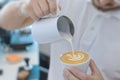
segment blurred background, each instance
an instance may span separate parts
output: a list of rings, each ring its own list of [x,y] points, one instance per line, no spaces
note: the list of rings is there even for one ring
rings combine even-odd
[[[0,29],[0,80],[19,80],[18,77],[21,72],[27,69],[29,69],[29,77],[28,75],[27,80],[47,80],[48,72],[49,68],[50,52],[50,44],[39,45],[34,39],[31,34],[31,27],[33,26],[29,25],[31,26],[26,26],[26,28],[24,28],[16,30],[11,31],[7,31],[1,28]],[[0,0],[0,9],[1,9],[8,3],[12,1],[18,1],[16,0]]]

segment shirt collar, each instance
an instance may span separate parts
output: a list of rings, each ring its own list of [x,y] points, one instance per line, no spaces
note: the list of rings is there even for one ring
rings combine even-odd
[[[115,17],[115,18],[120,20],[120,10],[118,11],[105,12],[103,12],[99,10],[96,8],[95,8],[98,13],[99,14],[106,17],[110,18],[111,17]],[[88,3],[92,4],[91,0],[87,0]]]
[[[118,11],[105,12],[103,12],[99,10],[97,10],[99,15],[101,15],[105,17],[109,18],[113,17],[120,20],[120,10]]]

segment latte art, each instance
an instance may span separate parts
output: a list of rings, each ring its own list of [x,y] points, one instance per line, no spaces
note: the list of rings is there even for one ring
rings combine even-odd
[[[68,54],[66,55],[70,58],[68,59],[72,61],[77,61],[83,59],[84,57],[84,55],[83,54],[79,55],[81,54],[75,55],[74,56],[72,55]]]
[[[87,53],[80,51],[74,51],[74,56],[72,51],[69,52],[67,52],[60,57],[60,58],[63,63],[74,64],[79,64],[85,62],[89,59],[89,55]]]

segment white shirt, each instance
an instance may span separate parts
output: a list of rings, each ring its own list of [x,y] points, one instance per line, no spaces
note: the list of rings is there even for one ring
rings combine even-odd
[[[120,80],[120,61],[119,63],[120,57],[120,20],[120,16],[119,12],[111,13],[104,13],[100,11],[97,10],[89,1],[85,0],[63,0],[63,14],[67,16],[73,21],[75,28],[75,34],[73,38],[73,40],[74,48],[77,50],[83,50],[88,52],[92,58],[96,63],[102,74],[104,78],[104,80]],[[59,58],[60,55],[65,52],[71,50],[70,44],[64,40],[60,40],[62,41],[55,42],[51,44],[51,58],[49,74],[49,79],[47,80],[64,80],[63,77],[63,72],[64,66],[60,63]]]

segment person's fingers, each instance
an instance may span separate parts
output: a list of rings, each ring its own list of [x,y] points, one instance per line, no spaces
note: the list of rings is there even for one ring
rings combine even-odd
[[[32,5],[31,7],[32,3],[30,0],[28,3],[27,1],[24,5],[25,10],[30,17],[34,20],[37,20],[38,19],[33,10]]]
[[[47,0],[49,5],[50,11],[53,15],[55,15],[57,10],[57,7],[56,0]]]
[[[80,71],[80,70],[75,67],[71,67],[70,70],[71,73],[78,78],[82,80],[89,80],[89,76],[85,73]]]
[[[41,11],[41,7],[39,5],[38,0],[31,0],[32,8],[34,13],[37,17],[38,19],[42,17],[43,16],[43,12]]]
[[[64,80],[68,80],[66,73],[67,73],[65,69],[63,72],[63,74]]]
[[[93,75],[97,73],[100,73],[99,70],[96,65],[94,61],[91,59],[90,62],[90,68]]]
[[[91,59],[90,64],[90,68],[94,79],[104,80],[101,73],[100,72],[94,61]]]
[[[80,80],[76,78],[68,69],[64,69],[63,74],[65,80]]]
[[[38,0],[39,6],[40,6],[42,11],[44,15],[48,14],[50,12],[49,8],[49,4],[48,4],[47,0]]]
[[[58,5],[58,9],[61,11],[62,8],[61,5]]]

